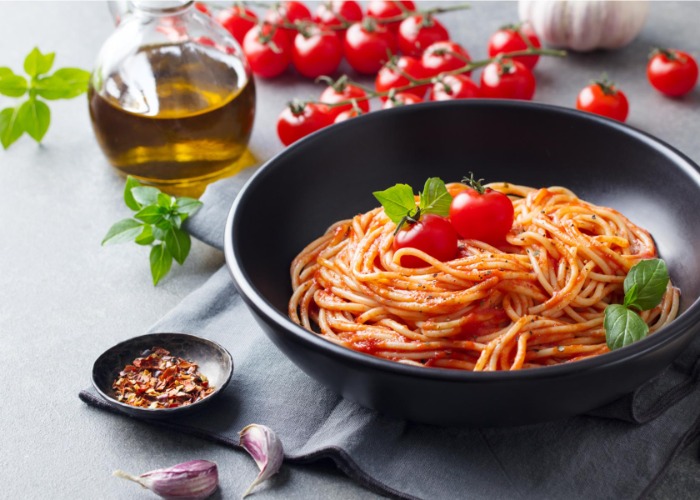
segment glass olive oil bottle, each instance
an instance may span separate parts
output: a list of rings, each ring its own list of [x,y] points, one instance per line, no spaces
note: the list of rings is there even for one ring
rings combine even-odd
[[[112,165],[122,173],[130,175],[172,194],[198,196],[208,183],[236,172],[240,168],[235,162],[245,152],[253,125],[255,110],[255,87],[247,64],[234,40],[218,30],[188,2],[135,2],[135,9],[122,23],[102,49],[88,92],[90,115],[98,142]],[[139,44],[124,44],[129,40],[141,40]]]

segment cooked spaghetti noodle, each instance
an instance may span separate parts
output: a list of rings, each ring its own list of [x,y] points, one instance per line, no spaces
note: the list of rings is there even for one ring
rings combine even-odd
[[[514,370],[574,361],[608,352],[603,324],[606,305],[623,302],[623,280],[632,266],[641,260],[655,257],[657,253],[651,235],[615,210],[587,203],[562,186],[539,189],[499,183],[487,185],[512,197],[515,214],[514,224],[507,236],[508,246],[498,249],[476,240],[461,240],[457,258],[443,263],[414,248],[391,249],[395,225],[380,207],[332,225],[323,236],[310,244],[295,258],[291,266],[293,293],[289,303],[289,316],[293,321],[333,342],[355,350],[407,364],[470,370]],[[679,309],[679,290],[670,283],[659,306],[640,314],[653,333],[674,319]],[[416,255],[430,267],[412,269],[398,265],[403,255]],[[450,192],[465,188],[460,184],[449,184]]]

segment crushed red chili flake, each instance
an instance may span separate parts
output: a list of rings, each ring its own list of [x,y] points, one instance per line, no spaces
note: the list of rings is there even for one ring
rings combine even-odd
[[[161,347],[155,347],[144,352],[129,365],[124,368],[112,385],[118,401],[134,406],[152,409],[173,408],[192,404],[208,396],[214,391],[214,387],[210,386],[207,377],[199,373],[197,364],[175,356],[170,355],[169,351]]]

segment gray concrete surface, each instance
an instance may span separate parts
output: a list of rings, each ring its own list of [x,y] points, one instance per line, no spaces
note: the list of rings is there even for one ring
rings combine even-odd
[[[154,498],[138,486],[110,477],[117,467],[136,473],[198,457],[218,462],[221,473],[220,498],[239,498],[241,493],[227,486],[232,475],[256,476],[257,468],[246,455],[190,437],[175,434],[89,408],[77,399],[79,390],[89,385],[91,364],[101,352],[118,341],[142,333],[223,264],[223,254],[196,241],[185,267],[178,267],[155,289],[150,282],[147,252],[135,246],[100,248],[99,241],[112,223],[128,214],[120,199],[124,181],[111,170],[93,138],[85,98],[51,103],[52,125],[41,147],[25,136],[8,151],[0,151],[0,363],[0,498]],[[565,60],[543,60],[537,68],[538,86],[535,100],[569,106],[575,101],[577,90],[606,69],[631,98],[630,124],[660,137],[700,162],[700,88],[683,100],[669,100],[655,93],[644,80],[645,54],[652,45],[682,47],[700,56],[700,41],[695,24],[700,17],[700,2],[653,4],[647,26],[634,44],[622,51],[571,56]],[[0,2],[0,65],[20,70],[24,56],[35,46],[57,53],[56,66],[92,67],[98,48],[113,28],[105,2]],[[350,481],[330,463],[284,467],[281,475],[257,492],[255,498],[362,498],[374,496]],[[321,89],[291,74],[269,82],[259,82],[258,111],[251,150],[263,160],[283,149],[273,129],[277,115],[289,98],[315,96]],[[464,43],[475,57],[484,56],[487,34],[518,15],[514,3],[475,3],[471,11],[443,17],[455,40]],[[697,440],[674,461],[658,488],[651,493],[652,498],[689,498],[700,489],[700,469]],[[0,95],[0,108],[11,101]]]

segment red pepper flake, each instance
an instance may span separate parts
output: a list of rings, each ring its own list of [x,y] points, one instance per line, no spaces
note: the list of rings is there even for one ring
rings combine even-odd
[[[168,408],[173,408],[192,404],[210,395],[215,389],[209,385],[208,379],[198,371],[197,364],[179,357],[171,356],[169,351],[160,347],[153,347],[123,369],[113,383],[112,387],[116,392],[116,400],[133,406],[153,409]]]

